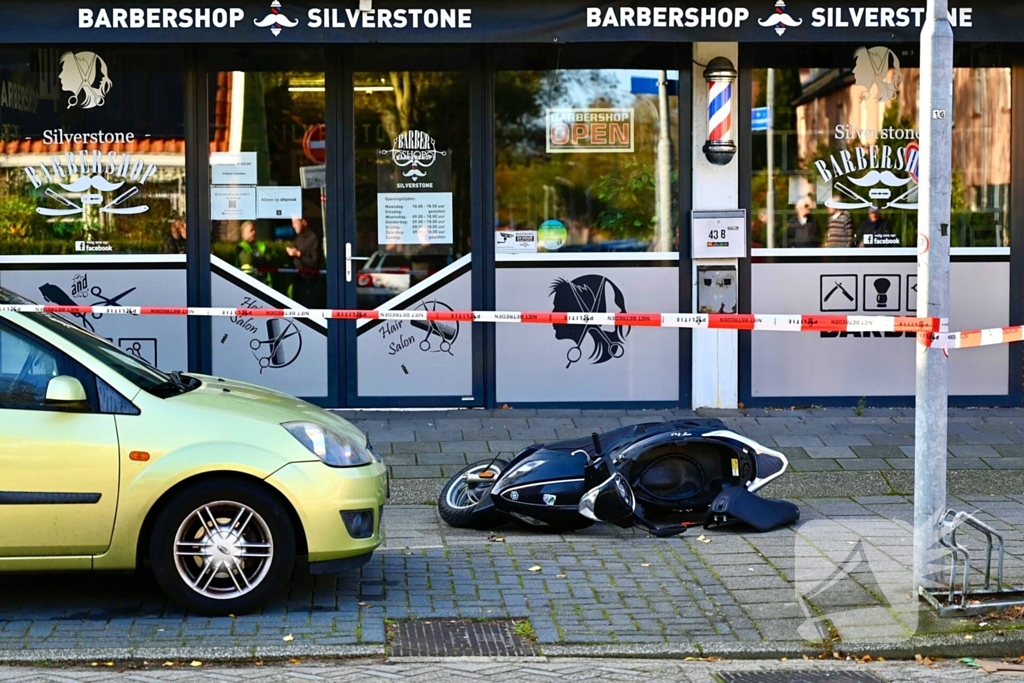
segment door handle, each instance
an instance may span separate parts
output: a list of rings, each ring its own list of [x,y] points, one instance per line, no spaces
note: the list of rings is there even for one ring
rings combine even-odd
[[[345,270],[346,282],[352,282],[352,244],[346,241],[345,248]]]

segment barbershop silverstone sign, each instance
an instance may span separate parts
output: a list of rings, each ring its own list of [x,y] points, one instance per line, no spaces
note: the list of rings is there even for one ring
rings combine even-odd
[[[925,0],[898,2],[883,0],[865,3],[818,0],[755,0],[657,3],[602,0],[473,0],[377,2],[363,11],[354,0],[293,1],[289,0],[229,0],[204,4],[195,0],[137,0],[131,3],[101,3],[84,0],[49,0],[44,13],[38,3],[11,3],[0,26],[0,43],[217,43],[267,42],[412,43],[612,42],[624,40],[673,42],[688,41],[792,42],[869,41],[876,43],[918,42],[925,15]],[[992,0],[954,0],[950,9],[950,20],[960,41],[1024,42],[1024,4]]]

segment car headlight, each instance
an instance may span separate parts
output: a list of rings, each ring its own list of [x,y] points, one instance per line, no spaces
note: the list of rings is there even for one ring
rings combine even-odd
[[[358,444],[348,437],[334,430],[316,423],[296,422],[283,423],[282,426],[310,451],[326,464],[333,467],[350,467],[366,465],[373,462],[374,457],[368,449]]]

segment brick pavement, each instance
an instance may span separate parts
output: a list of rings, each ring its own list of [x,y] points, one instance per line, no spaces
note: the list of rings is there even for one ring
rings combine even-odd
[[[528,409],[400,412],[390,411],[338,411],[365,431],[385,457],[396,479],[424,479],[448,477],[467,463],[497,454],[511,455],[516,451],[535,442],[576,437],[643,421],[698,416],[720,417],[730,428],[786,453],[794,472],[889,472],[913,469],[914,423],[913,409],[868,409],[860,411],[849,409],[768,410],[635,411],[631,410]],[[1024,470],[1024,409],[950,409],[948,442],[950,470]]]
[[[759,535],[722,530],[663,539],[602,524],[572,535],[542,534],[508,527],[494,540],[489,533],[451,529],[441,523],[432,507],[389,506],[385,514],[385,545],[358,574],[314,577],[297,573],[289,592],[258,614],[214,619],[185,614],[165,601],[150,578],[54,575],[0,576],[0,662],[22,660],[294,657],[383,654],[387,619],[426,618],[529,619],[543,655],[765,655],[797,657],[834,648],[896,655],[907,651],[976,652],[987,648],[1019,654],[1024,637],[1016,622],[993,622],[982,628],[976,620],[938,619],[927,609],[901,609],[890,577],[908,576],[910,537],[891,525],[911,519],[911,502],[900,496],[803,499],[800,526]],[[1008,580],[1024,582],[1024,495],[950,498],[953,508],[973,510],[1008,535]],[[825,592],[808,591],[839,566],[849,570]],[[864,550],[874,563],[871,567],[843,564],[852,550]]]
[[[441,680],[498,683],[521,683],[525,680],[660,683],[719,683],[715,673],[762,672],[784,672],[799,674],[810,672],[867,674],[875,676],[877,681],[933,683],[937,681],[954,681],[961,683],[980,681],[991,675],[957,662],[942,662],[923,666],[916,663],[874,662],[864,664],[842,661],[781,661],[758,662],[728,661],[716,662],[628,659],[561,659],[533,658],[526,660],[478,659],[469,658],[439,662],[369,661],[300,662],[293,664],[266,664],[262,666],[228,667],[205,664],[197,668],[183,661],[170,668],[156,662],[151,666],[128,669],[122,667],[90,666],[58,669],[13,667],[0,667],[0,681],[51,681],[93,683],[113,683],[147,681],[173,682],[194,680],[284,682],[336,682],[386,680],[431,683]]]

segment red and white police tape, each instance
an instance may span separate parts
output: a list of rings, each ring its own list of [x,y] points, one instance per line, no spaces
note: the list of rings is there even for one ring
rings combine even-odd
[[[931,333],[921,342],[939,349],[968,348],[1024,341],[1024,326],[1018,326],[948,333],[948,321],[944,319],[890,316],[805,315],[656,313],[594,313],[414,310],[270,309],[198,307],[81,306],[35,305],[0,305],[0,312],[115,315],[133,315],[289,318],[358,320],[417,320],[449,322],[517,323],[655,327],[702,329],[725,329],[755,331],[832,332],[904,332]]]
[[[923,332],[944,333],[947,327],[941,319],[891,316],[803,315],[656,313],[593,313],[420,310],[268,309],[255,308],[25,305],[0,305],[0,312],[45,313],[64,314],[194,316],[217,317],[265,317],[358,320],[418,320],[446,322],[519,323],[687,328],[768,331],[829,332]]]

